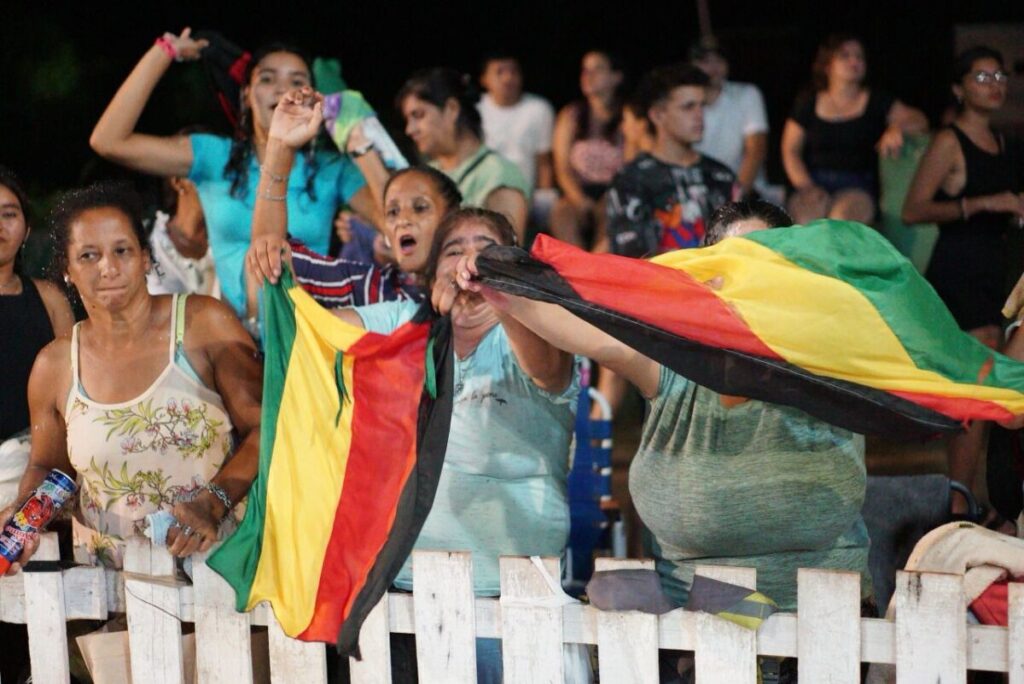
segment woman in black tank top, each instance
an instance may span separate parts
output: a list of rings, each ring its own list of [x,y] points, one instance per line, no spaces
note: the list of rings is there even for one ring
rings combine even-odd
[[[1005,243],[1007,232],[1024,213],[1024,201],[1019,193],[1019,170],[1009,142],[989,126],[990,116],[1004,104],[1008,80],[999,53],[987,48],[976,48],[961,55],[952,90],[961,109],[952,125],[937,134],[922,159],[904,204],[903,220],[909,223],[934,222],[940,225],[940,235],[926,275],[963,329],[969,331],[990,346],[998,346],[1002,318],[1001,309],[1008,293]]]
[[[1007,285],[1007,231],[1024,216],[1024,201],[1020,194],[1020,169],[1008,141],[990,128],[990,116],[1006,102],[1007,78],[1000,53],[989,48],[977,47],[960,54],[956,61],[951,87],[960,109],[952,126],[937,133],[922,159],[905,200],[902,215],[904,223],[936,222],[941,230],[926,276],[962,328],[995,350],[1001,343],[1002,306],[1009,289]],[[967,432],[953,438],[949,445],[949,475],[974,490],[986,423],[974,423]],[[952,501],[952,513],[966,512],[966,502],[957,494]]]
[[[0,381],[0,442],[29,427],[27,392],[28,377],[37,353],[57,335],[67,333],[73,321],[69,305],[60,292],[50,283],[36,282],[20,273],[19,256],[29,230],[25,215],[26,198],[15,176],[7,169],[0,167],[0,332],[0,357],[4,363],[4,372]]]

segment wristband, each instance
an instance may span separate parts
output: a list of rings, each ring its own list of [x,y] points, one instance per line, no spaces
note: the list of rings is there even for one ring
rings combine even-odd
[[[168,40],[162,36],[157,38],[154,44],[162,49],[168,57],[175,61],[180,61],[180,57],[178,52],[174,45]]]
[[[361,157],[373,150],[377,148],[372,140],[366,143],[360,147],[350,151],[349,154],[351,158],[356,159]]]
[[[233,507],[233,504],[230,498],[224,489],[215,483],[209,482],[203,488],[213,494],[225,507],[225,516],[230,512]]]

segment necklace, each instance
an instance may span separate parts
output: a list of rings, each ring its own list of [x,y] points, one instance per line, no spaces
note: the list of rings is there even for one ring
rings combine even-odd
[[[20,282],[20,279],[17,274],[13,274],[10,280],[2,285],[0,285],[0,294],[7,294],[9,293],[13,294],[17,288],[17,286]]]

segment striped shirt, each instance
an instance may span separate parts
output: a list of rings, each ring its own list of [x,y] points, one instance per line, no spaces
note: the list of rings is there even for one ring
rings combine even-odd
[[[305,291],[326,308],[335,308],[365,305],[388,301],[421,301],[424,297],[422,290],[415,284],[414,277],[401,271],[394,265],[380,266],[376,264],[351,261],[343,259],[323,256],[307,248],[300,241],[291,240],[292,258],[296,279]]]

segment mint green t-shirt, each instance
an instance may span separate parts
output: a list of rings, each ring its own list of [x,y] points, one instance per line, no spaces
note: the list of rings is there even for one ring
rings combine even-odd
[[[520,170],[516,165],[485,145],[481,145],[474,154],[449,173],[433,162],[430,164],[454,180],[463,197],[463,205],[482,207],[490,193],[499,188],[509,188],[521,192],[528,203],[531,193],[531,188]]]
[[[453,410],[447,450],[433,505],[415,544],[414,549],[467,550],[472,553],[475,593],[480,596],[499,594],[499,555],[561,556],[566,546],[570,523],[566,483],[579,386],[577,370],[567,388],[556,396],[537,387],[517,364],[502,325],[497,325],[484,336],[473,353],[455,361]],[[387,334],[412,318],[420,305],[413,302],[388,302],[355,308],[367,330]],[[412,562],[408,559],[394,583],[402,589],[412,589]]]
[[[654,554],[664,590],[674,601],[685,604],[696,564],[756,567],[758,590],[777,602],[783,610],[796,610],[798,568],[836,569],[861,572],[863,596],[869,595],[871,586],[867,563],[869,539],[860,513],[866,486],[863,437],[820,421],[795,408],[751,400],[728,409],[721,404],[720,395],[662,367],[658,394],[651,402],[639,449],[631,467],[629,485],[637,512],[654,537]]]

